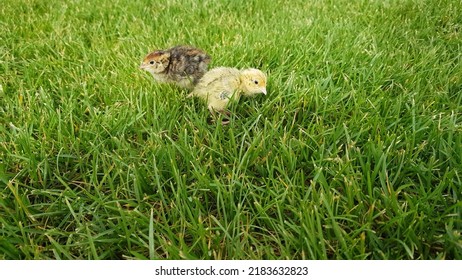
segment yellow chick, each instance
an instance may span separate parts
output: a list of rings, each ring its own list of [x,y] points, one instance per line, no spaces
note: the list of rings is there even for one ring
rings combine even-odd
[[[162,83],[173,83],[183,88],[192,89],[195,85],[208,69],[208,65],[211,60],[210,56],[200,49],[193,47],[180,45],[166,50],[157,50],[152,52],[145,56],[140,66],[141,69],[150,72],[155,80]]]
[[[263,72],[257,69],[252,69],[239,70],[235,68],[219,67],[206,72],[200,80],[192,92],[188,97],[196,96],[206,101],[210,112],[214,115],[215,112],[219,112],[224,113],[227,106],[230,100],[239,100],[241,95],[248,96],[256,95],[262,93],[266,95],[267,94],[266,87],[267,78]]]

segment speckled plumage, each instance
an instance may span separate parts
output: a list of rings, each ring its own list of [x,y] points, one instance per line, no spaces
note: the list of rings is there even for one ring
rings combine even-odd
[[[210,56],[200,49],[188,46],[176,46],[166,50],[157,50],[150,53],[143,59],[140,68],[151,73],[156,81],[163,83],[172,83],[184,88],[192,89],[202,76],[207,72],[208,66],[211,60]]]

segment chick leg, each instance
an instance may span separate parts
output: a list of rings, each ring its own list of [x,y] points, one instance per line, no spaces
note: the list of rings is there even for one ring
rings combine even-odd
[[[226,110],[222,110],[221,112],[220,110],[220,114],[222,114],[226,116],[227,117],[222,118],[222,125],[228,125],[230,122],[229,118],[230,114],[230,112]]]
[[[215,120],[218,118],[217,112],[218,113],[224,115],[227,117],[231,116],[230,115],[229,111],[225,110],[226,109],[220,110],[215,110],[215,108],[211,106],[208,106],[208,108],[212,116],[212,119]],[[228,125],[230,122],[231,121],[227,118],[223,118],[222,123],[222,125]]]

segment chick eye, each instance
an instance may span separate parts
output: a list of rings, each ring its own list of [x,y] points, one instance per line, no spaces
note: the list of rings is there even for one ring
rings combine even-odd
[[[152,65],[156,62],[153,61],[148,62]]]
[[[254,82],[257,86],[259,82],[256,80]]]

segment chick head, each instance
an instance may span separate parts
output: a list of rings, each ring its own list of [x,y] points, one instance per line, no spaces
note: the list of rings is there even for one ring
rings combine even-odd
[[[143,60],[140,66],[140,68],[149,72],[153,74],[161,73],[165,71],[165,70],[168,66],[169,65],[170,53],[163,51],[154,51],[146,56]]]
[[[248,69],[242,70],[240,77],[241,83],[241,89],[244,95],[250,96],[262,93],[266,95],[267,93],[266,87],[267,79],[266,75],[261,71],[257,69],[252,69]]]

